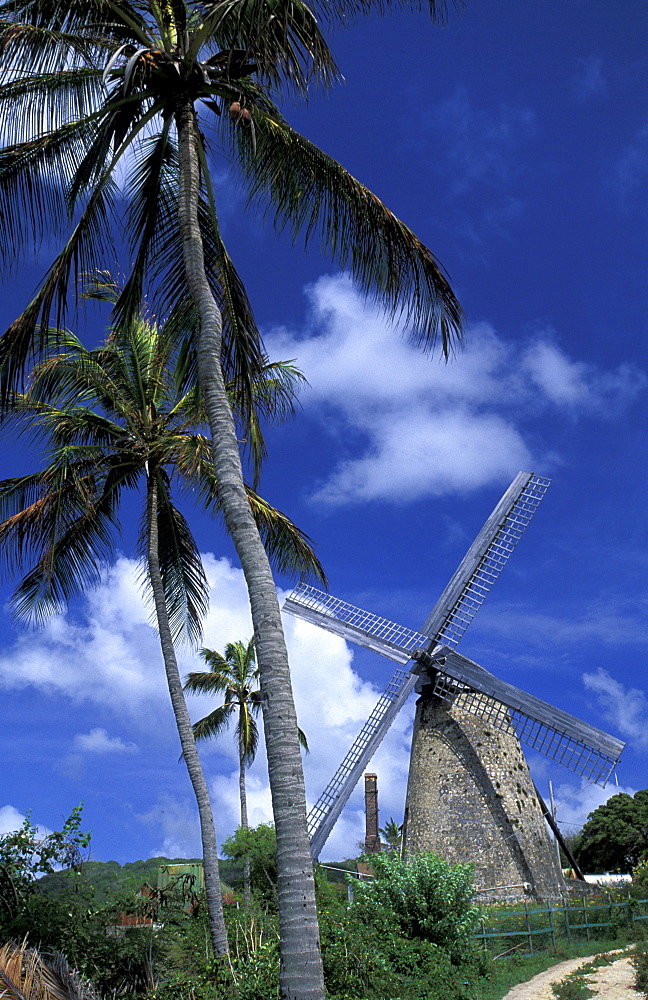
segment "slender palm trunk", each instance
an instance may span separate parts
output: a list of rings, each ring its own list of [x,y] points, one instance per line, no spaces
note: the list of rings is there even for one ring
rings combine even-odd
[[[281,948],[281,989],[284,1000],[323,1000],[324,990],[312,864],[306,821],[306,803],[297,722],[279,605],[272,573],[245,492],[237,439],[220,363],[222,319],[207,279],[197,213],[199,190],[198,128],[193,105],[188,101],[176,110],[179,150],[179,218],[188,286],[201,320],[198,350],[200,382],[211,430],[213,458],[223,513],[245,576],[253,621],[262,696],[263,720],[278,853],[278,894]]]
[[[246,768],[245,757],[245,750],[241,733],[239,741],[239,785],[240,807],[240,823],[242,827],[247,829],[249,825],[247,807],[246,784],[245,772]],[[244,857],[244,907],[248,911],[251,895],[250,855],[247,850]]]
[[[185,700],[170,627],[158,554],[157,485],[153,476],[149,474],[147,498],[148,567],[168,687],[183,754],[198,806],[201,834],[206,895],[212,943],[216,957],[225,957],[228,953],[228,944],[223,912],[214,821],[208,790],[197,751],[192,726]]]

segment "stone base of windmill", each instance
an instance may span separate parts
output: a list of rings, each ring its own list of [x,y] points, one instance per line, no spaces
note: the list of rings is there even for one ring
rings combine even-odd
[[[460,696],[451,706],[437,698],[426,696],[424,692],[417,704],[406,804],[403,839],[406,852],[433,851],[451,863],[470,862],[474,865],[478,901],[497,902],[527,898],[538,900],[555,899],[565,893],[565,884],[521,747],[512,727],[500,729],[462,710]]]

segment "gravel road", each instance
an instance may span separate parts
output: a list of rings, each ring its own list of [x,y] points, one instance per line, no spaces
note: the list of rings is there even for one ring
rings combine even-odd
[[[633,989],[634,970],[628,958],[621,956],[610,965],[600,967],[587,977],[587,985],[596,992],[592,1000],[641,1000],[644,994]],[[592,961],[595,955],[566,961],[554,966],[525,983],[519,984],[507,993],[503,1000],[556,1000],[550,984],[558,982],[583,965]]]

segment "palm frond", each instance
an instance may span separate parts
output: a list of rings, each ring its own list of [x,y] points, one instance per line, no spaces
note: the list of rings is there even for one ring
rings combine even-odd
[[[90,270],[109,239],[108,215],[111,207],[113,191],[112,182],[108,181],[103,187],[98,188],[90,200],[66,245],[52,265],[37,294],[22,313],[0,338],[0,393],[5,396],[17,382],[25,365],[36,356],[45,345],[45,337],[41,337],[40,331],[48,328],[50,317],[54,314],[56,327],[62,327],[70,280],[76,281],[80,275]]]
[[[260,705],[248,697],[245,703],[241,704],[238,716],[236,730],[242,764],[249,767],[253,762],[256,756],[259,740],[259,730],[252,713],[260,711]]]
[[[2,214],[4,230],[0,240],[0,251],[7,266],[16,266],[16,247],[25,246],[27,240],[37,246],[46,232],[58,232],[69,221],[65,191],[72,182],[75,171],[96,133],[96,122],[85,119],[26,141],[4,147],[0,152],[0,210]]]
[[[289,3],[284,0],[221,0],[221,2],[203,5],[202,23],[193,33],[191,52],[194,59],[203,45],[215,44],[220,52],[211,63],[218,66],[221,60],[225,75],[229,75],[232,63],[228,53],[242,52],[244,61],[251,62],[259,76],[275,87],[283,83],[305,93],[311,80],[328,85],[340,77],[334,58],[322,34],[312,8],[300,0]]]
[[[197,741],[214,738],[216,737],[228,727],[232,717],[236,710],[233,705],[224,705],[219,707],[193,725],[194,736]]]
[[[114,548],[115,512],[119,492],[115,490],[108,496],[97,496],[93,473],[95,463],[71,465],[65,462],[65,455],[60,455],[56,467],[52,466],[40,475],[41,496],[32,503],[0,524],[0,553],[4,561],[13,560],[22,568],[27,559],[36,560],[32,568],[23,578],[11,597],[12,610],[19,619],[42,621],[49,614],[62,608],[71,598],[89,586],[96,586],[101,577],[101,565]],[[10,490],[10,482],[0,483],[0,493]]]
[[[20,945],[8,943],[0,947],[0,977],[3,993],[7,1000],[98,1000],[98,995],[90,983],[85,980],[70,968],[65,957],[58,953],[44,955],[34,949],[28,948],[25,941]]]
[[[247,496],[263,543],[271,563],[277,571],[290,577],[298,576],[302,579],[315,579],[327,587],[327,579],[324,569],[314,551],[312,539],[292,522],[289,517],[266,501],[250,487],[246,486]]]
[[[323,568],[313,549],[310,537],[295,525],[288,516],[263,499],[250,485],[246,484],[245,488],[258,529],[272,566],[278,571],[289,576],[317,580],[326,585],[326,576]],[[221,508],[208,439],[201,435],[186,435],[178,445],[176,452],[176,461],[178,470],[195,492],[196,497],[207,509],[216,514],[220,514]]]
[[[400,0],[349,0],[333,0],[329,3],[325,0],[315,0],[312,7],[322,18],[331,21],[341,20],[345,27],[359,16],[365,16],[374,13],[385,14],[395,7],[419,11],[427,7],[432,21],[441,25],[446,24],[448,13],[448,0]],[[465,6],[465,0],[452,0],[452,6],[459,11]]]
[[[100,74],[94,68],[83,66],[74,71],[41,73],[37,75],[35,70],[23,77],[13,77],[0,85],[0,114],[2,121],[2,136],[4,144],[10,146],[21,143],[28,136],[37,136],[42,133],[44,121],[48,123],[50,133],[55,130],[55,122],[60,128],[70,122],[86,119],[87,108],[99,103],[101,86]]]
[[[413,340],[426,350],[432,350],[439,336],[444,354],[448,355],[462,335],[463,319],[461,308],[440,265],[430,250],[370,191],[349,174],[342,166],[288,126],[281,117],[256,110],[254,114],[257,138],[255,155],[241,129],[230,129],[240,165],[249,186],[250,199],[265,208],[279,230],[287,229],[295,240],[300,236],[307,245],[318,235],[322,251],[330,254],[341,267],[347,268],[365,295],[411,326]]]
[[[201,649],[201,655],[212,669],[208,671],[190,672],[187,676],[183,689],[191,693],[214,694],[219,694],[226,691],[231,684],[231,678],[226,660],[213,650]]]
[[[153,183],[144,184],[145,174],[133,174],[134,209],[140,207],[142,214],[131,217],[131,230],[138,221],[138,248],[133,280],[126,288],[116,308],[116,324],[121,327],[127,322],[141,294],[140,275],[147,269],[149,281],[155,283],[158,289],[153,299],[154,310],[159,314],[171,314],[165,326],[177,330],[179,337],[198,330],[198,322],[194,307],[187,295],[184,256],[177,215],[177,149],[172,138],[168,136],[156,178],[157,202],[152,207]],[[244,285],[223,243],[216,218],[206,197],[201,196],[199,206],[199,222],[203,239],[206,271],[214,295],[223,317],[221,364],[228,380],[235,382],[239,396],[241,412],[251,405],[250,395],[252,381],[264,362],[261,338]],[[155,210],[146,228],[142,225],[145,202],[147,210]]]
[[[169,141],[170,118],[164,122],[159,133],[153,137],[146,137],[140,145],[141,156],[136,159],[127,183],[130,194],[128,231],[133,234],[131,249],[135,254],[129,277],[115,304],[113,322],[116,330],[126,330],[132,325],[142,306],[144,280],[147,272],[152,273],[157,269],[155,259],[158,252],[162,233],[177,213],[176,205],[175,172],[177,168],[177,158]]]
[[[161,469],[153,473],[157,486],[158,553],[170,626],[174,639],[183,638],[189,641],[196,641],[200,638],[203,618],[208,608],[208,586],[198,548],[185,518],[172,503],[167,475]],[[147,544],[148,526],[144,520],[140,536],[140,547],[145,553]]]

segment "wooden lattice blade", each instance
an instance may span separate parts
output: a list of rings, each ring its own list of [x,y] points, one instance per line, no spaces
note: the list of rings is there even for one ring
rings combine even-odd
[[[502,728],[513,726],[520,741],[562,764],[571,770],[601,784],[605,784],[617,764],[625,744],[617,738],[578,718],[496,677],[487,670],[448,647],[438,646],[431,654],[423,651],[414,653],[417,663],[430,669],[431,693],[448,701],[460,700],[461,708]]]
[[[458,644],[509,559],[550,486],[552,480],[520,471],[486,520],[422,627],[421,631],[436,643],[442,643],[453,648]]]
[[[408,629],[350,604],[307,584],[300,583],[284,601],[283,610],[294,616],[310,622],[330,632],[403,665],[409,663],[413,649],[429,647],[430,641],[425,635]]]

